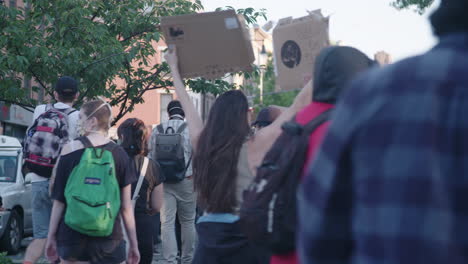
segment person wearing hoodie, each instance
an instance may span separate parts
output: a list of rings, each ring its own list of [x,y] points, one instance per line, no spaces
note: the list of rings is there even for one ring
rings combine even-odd
[[[311,103],[296,115],[296,121],[300,124],[305,125],[319,116],[323,113],[333,108],[339,96],[350,81],[360,73],[372,67],[375,63],[360,51],[352,47],[340,46],[334,46],[323,49],[316,58],[314,76],[314,86]],[[304,168],[311,162],[322,140],[328,129],[330,122],[326,121],[315,129],[309,137],[309,142],[306,160]],[[271,264],[294,264],[299,263],[296,251],[286,255],[273,255],[271,259]]]
[[[468,94],[468,0],[442,0],[440,6],[431,17],[432,26],[440,41],[433,49],[422,55],[410,58],[381,69],[371,71],[354,81],[342,97],[336,108],[326,136],[313,164],[307,172],[302,186],[299,191],[299,240],[298,247],[301,262],[307,264],[342,263],[365,264],[369,263],[430,264],[457,264],[468,263],[468,227],[467,223],[468,207]]]

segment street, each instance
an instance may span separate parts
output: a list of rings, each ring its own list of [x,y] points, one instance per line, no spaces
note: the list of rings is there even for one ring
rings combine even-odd
[[[31,242],[32,238],[24,238],[22,242],[21,252],[19,254],[10,256],[8,257],[13,260],[13,263],[22,263],[26,249],[30,242]],[[151,264],[161,264],[163,263],[162,259],[161,250],[161,244],[157,244],[157,252],[159,253],[155,253],[153,257],[153,263]],[[41,258],[37,263],[38,264],[46,264],[50,263],[44,258]]]

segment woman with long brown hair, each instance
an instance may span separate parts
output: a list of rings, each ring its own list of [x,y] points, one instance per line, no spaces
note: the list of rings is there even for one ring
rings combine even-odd
[[[236,90],[229,91],[218,97],[211,109],[208,119],[204,125],[186,91],[178,70],[178,64],[175,47],[171,47],[170,52],[166,54],[166,60],[170,66],[177,95],[185,111],[190,132],[190,136],[195,153],[193,161],[194,173],[194,186],[198,196],[198,205],[203,209],[204,213],[197,223],[197,230],[199,237],[199,241],[193,264],[225,263],[263,263],[256,257],[257,253],[249,244],[247,238],[242,234],[238,225],[238,214],[242,199],[242,193],[252,181],[256,172],[255,168],[259,166],[265,155],[281,132],[281,125],[292,118],[296,112],[305,106],[310,102],[312,88],[310,83],[299,93],[291,107],[285,109],[279,117],[269,126],[252,136],[248,118],[249,107],[246,96],[240,91]]]

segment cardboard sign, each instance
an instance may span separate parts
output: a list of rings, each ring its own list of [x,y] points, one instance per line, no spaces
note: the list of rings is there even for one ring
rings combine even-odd
[[[214,79],[223,77],[226,73],[240,71],[252,71],[252,64],[255,60],[250,39],[249,31],[242,16],[238,16],[233,9],[227,11],[213,12],[193,14],[169,17],[163,17],[161,20],[161,27],[167,44],[175,44],[177,48],[179,63],[179,69],[182,77],[186,78],[203,77],[209,79]]]
[[[273,31],[274,57],[276,74],[278,83],[281,90],[289,90],[300,89],[312,79],[314,70],[315,59],[321,50],[329,45],[329,19],[324,17],[319,9],[312,12],[307,16],[295,19],[291,17],[281,19]]]

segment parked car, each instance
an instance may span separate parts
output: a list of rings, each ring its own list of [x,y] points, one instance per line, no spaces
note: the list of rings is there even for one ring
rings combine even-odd
[[[1,198],[0,211],[0,251],[8,251],[9,254],[15,254],[19,251],[23,237],[32,234],[32,218],[31,195],[31,183],[30,179],[24,179],[22,172],[22,147],[18,139],[6,136],[0,136],[0,194]]]

